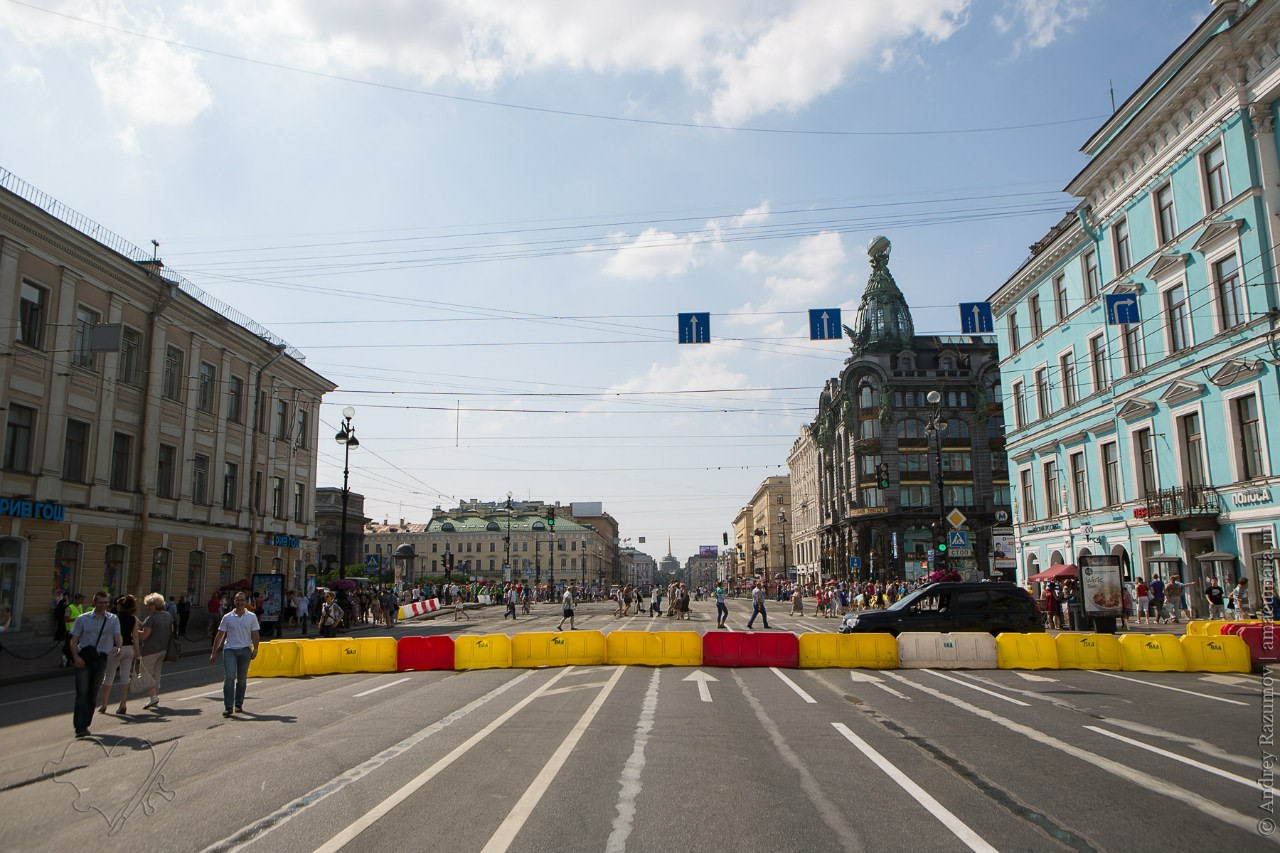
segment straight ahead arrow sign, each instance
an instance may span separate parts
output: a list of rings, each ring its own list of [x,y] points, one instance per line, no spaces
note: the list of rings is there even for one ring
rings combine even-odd
[[[712,700],[708,685],[708,682],[716,682],[718,679],[700,670],[696,670],[681,681],[687,682],[692,681],[697,682],[699,695],[702,702],[710,703]]]

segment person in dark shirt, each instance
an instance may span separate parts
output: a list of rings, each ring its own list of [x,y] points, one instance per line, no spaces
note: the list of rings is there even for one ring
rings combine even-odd
[[[1225,618],[1224,599],[1224,591],[1220,584],[1216,577],[1211,579],[1204,591],[1204,595],[1209,605],[1209,619],[1220,620]]]

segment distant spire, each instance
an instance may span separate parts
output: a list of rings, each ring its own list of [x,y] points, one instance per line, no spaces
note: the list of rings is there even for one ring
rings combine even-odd
[[[668,556],[673,556],[672,544],[670,534],[668,540]]]

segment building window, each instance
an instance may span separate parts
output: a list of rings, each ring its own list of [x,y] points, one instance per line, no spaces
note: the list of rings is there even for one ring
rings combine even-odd
[[[262,488],[263,484],[262,473],[260,470],[255,470],[253,474],[252,510],[256,512],[260,512],[262,508]]]
[[[224,468],[222,503],[223,508],[229,510],[236,510],[238,506],[238,464],[225,461]]]
[[[188,554],[188,567],[187,590],[188,600],[194,605],[198,605],[199,601],[203,599],[205,556],[203,552],[193,551]]]
[[[1140,480],[1141,496],[1146,497],[1153,495],[1158,491],[1156,476],[1152,431],[1148,428],[1137,431],[1134,436],[1134,453],[1138,463]]]
[[[1233,403],[1236,430],[1239,441],[1240,480],[1251,480],[1264,475],[1258,404],[1256,396],[1251,394],[1237,399]]]
[[[1242,324],[1247,321],[1244,288],[1235,254],[1214,263],[1213,268],[1223,330],[1230,329]]]
[[[1221,142],[1217,142],[1202,155],[1202,160],[1206,183],[1207,212],[1211,212],[1222,206],[1228,198],[1228,184],[1224,150]]]
[[[167,597],[171,560],[171,550],[164,548],[155,548],[153,552],[153,560],[150,589]]]
[[[945,483],[943,491],[944,503],[949,506],[974,506],[974,486],[970,483],[953,484]]]
[[[280,477],[273,477],[271,498],[272,516],[277,519],[282,519],[285,517],[284,494],[284,480]]]
[[[1178,430],[1182,454],[1184,481],[1186,486],[1202,486],[1206,484],[1203,457],[1203,437],[1199,413],[1191,413],[1178,418]]]
[[[198,400],[197,404],[200,411],[208,413],[215,413],[216,393],[217,382],[216,377],[216,367],[210,363],[201,362],[199,372]]]
[[[1185,284],[1179,284],[1165,291],[1164,297],[1165,301],[1166,325],[1169,337],[1169,350],[1171,356],[1184,350],[1190,345],[1187,294]]]
[[[94,355],[91,348],[91,340],[93,328],[100,322],[100,315],[91,309],[81,306],[77,310],[72,359],[73,363],[79,366],[94,368]]]
[[[1008,333],[1011,353],[1017,353],[1021,348],[1020,338],[1016,311],[1010,311],[1008,318]]]
[[[1066,282],[1064,274],[1059,274],[1053,278],[1053,285],[1056,320],[1060,323],[1066,320],[1069,315],[1069,308]]]
[[[125,433],[116,432],[113,436],[110,485],[113,490],[130,491],[132,479],[132,436]]]
[[[1077,376],[1073,353],[1066,353],[1060,357],[1059,364],[1064,407],[1074,405],[1077,400]]]
[[[54,585],[55,590],[63,590],[70,594],[78,592],[83,580],[81,572],[82,565],[80,544],[72,541],[60,541],[55,544],[54,561],[55,572]]]
[[[1104,497],[1107,506],[1114,506],[1120,504],[1123,499],[1120,484],[1118,445],[1114,442],[1110,442],[1102,446],[1102,451],[1104,474]]]
[[[209,457],[205,455],[196,454],[193,459],[192,480],[192,500],[195,504],[204,505],[209,502],[208,497]]]
[[[1158,242],[1162,245],[1171,241],[1175,237],[1177,232],[1175,223],[1173,194],[1171,184],[1166,183],[1157,190],[1154,197],[1157,210],[1157,230]]]
[[[1087,471],[1085,455],[1083,451],[1070,455],[1070,473],[1071,477],[1075,512],[1080,513],[1089,510]]]
[[[1025,469],[1020,472],[1023,522],[1027,523],[1036,519],[1034,485],[1031,469]]]
[[[1038,419],[1042,419],[1049,416],[1052,410],[1048,387],[1047,370],[1044,368],[1038,368],[1034,374],[1034,380],[1037,398]]]
[[[1060,485],[1056,460],[1049,460],[1042,465],[1046,503],[1047,517],[1051,518],[1060,515],[1059,493]]]
[[[226,552],[221,555],[219,561],[219,581],[221,586],[228,586],[234,579],[235,561],[235,557],[234,553]]]
[[[1093,389],[1095,393],[1100,392],[1109,386],[1108,364],[1106,344],[1104,335],[1097,335],[1089,340],[1090,361],[1092,373]]]
[[[304,407],[298,406],[296,413],[296,419],[294,440],[297,447],[306,449],[309,435],[309,413]]]
[[[167,399],[180,402],[182,398],[184,355],[182,350],[173,346],[167,346],[163,378],[162,395]]]
[[[302,524],[305,520],[304,512],[305,508],[304,496],[305,490],[304,484],[300,482],[296,482],[294,492],[293,521]]]
[[[69,418],[67,425],[64,446],[63,470],[62,475],[63,479],[73,482],[84,482],[86,469],[90,424]]]
[[[1129,269],[1132,265],[1131,248],[1129,231],[1126,219],[1122,219],[1111,229],[1115,248],[1116,272],[1119,274]]]
[[[900,485],[900,498],[902,506],[911,507],[927,507],[932,505],[931,490],[928,485],[904,485]]]
[[[8,411],[4,451],[4,469],[19,472],[29,472],[32,454],[32,438],[34,434],[35,410],[26,406],[10,403]]]
[[[1097,297],[1101,288],[1100,270],[1098,264],[1096,251],[1092,250],[1086,252],[1083,259],[1084,283],[1086,300],[1091,300]]]
[[[1142,367],[1141,335],[1139,324],[1126,324],[1121,332],[1124,355],[1126,374],[1131,375],[1137,373]]]
[[[118,380],[129,385],[137,386],[141,384],[142,362],[142,332],[128,327],[122,328],[120,352],[118,362]]]
[[[1016,382],[1012,384],[1013,406],[1014,412],[1015,428],[1020,429],[1026,425],[1026,405],[1024,387],[1021,382]]]
[[[228,382],[228,407],[227,420],[234,423],[243,423],[243,404],[244,386],[242,378],[231,376]]]
[[[1043,318],[1039,294],[1029,296],[1028,304],[1031,332],[1031,339],[1039,338],[1043,332]]]
[[[19,309],[19,324],[17,341],[35,349],[42,349],[47,299],[47,291],[23,280]]]
[[[174,446],[161,443],[158,447],[157,473],[156,482],[156,494],[158,498],[171,499],[174,495],[174,485],[176,450]]]
[[[289,422],[288,415],[288,403],[285,399],[277,400],[276,407],[276,421],[275,436],[279,439],[287,439]]]
[[[968,451],[946,451],[941,454],[943,472],[948,473],[964,474],[968,475],[972,473],[972,453]]]
[[[255,411],[255,428],[260,433],[266,433],[266,428],[268,415],[267,410],[268,396],[266,390],[260,390],[258,393]]]

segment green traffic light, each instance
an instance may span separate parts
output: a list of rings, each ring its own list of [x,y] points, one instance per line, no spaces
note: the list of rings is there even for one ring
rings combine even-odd
[[[944,542],[937,545],[937,550],[940,552],[946,552],[948,545]]]

